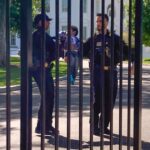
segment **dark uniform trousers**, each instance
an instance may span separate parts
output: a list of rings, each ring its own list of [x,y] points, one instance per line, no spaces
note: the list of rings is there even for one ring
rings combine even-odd
[[[113,108],[111,110],[111,90],[113,90],[113,101],[112,103],[114,108],[117,92],[117,74],[117,69],[113,70],[113,75],[111,75],[111,77],[113,77],[112,81],[113,83],[113,89],[111,89],[110,84],[111,84],[110,80],[110,70],[104,70],[104,128],[105,130],[108,126],[111,118],[111,111]],[[101,104],[102,96],[101,98],[102,88],[102,70],[101,72],[100,67],[99,65],[94,67],[94,88],[95,94],[94,111],[94,128],[99,128],[100,123],[99,122],[101,119]]]
[[[106,129],[110,123],[111,115],[112,110],[115,104],[116,97],[117,93],[117,73],[116,66],[120,61],[120,42],[122,41],[123,47],[123,54],[124,58],[122,59],[126,60],[128,57],[128,46],[123,42],[118,35],[114,34],[114,44],[112,45],[111,34],[107,29],[107,33],[103,36],[102,34],[97,32],[94,36],[94,47],[93,49],[92,42],[93,38],[90,38],[84,43],[83,48],[83,55],[88,57],[91,58],[91,54],[92,54],[94,50],[94,58],[89,61],[94,61],[94,83],[95,101],[93,105],[94,109],[94,125],[95,131],[100,131],[96,129],[101,127],[99,122],[101,119],[101,113],[102,95],[102,88],[104,92],[103,94],[104,102],[104,128]],[[114,68],[113,67],[114,71],[110,71],[111,60],[112,58],[113,60]],[[104,70],[104,74],[103,74],[102,73],[101,66],[103,61],[101,60],[104,60],[104,65],[105,63]],[[112,102],[111,104],[111,94],[113,95]],[[113,58],[112,57],[112,50],[113,50],[114,56]],[[102,86],[104,81],[104,89]],[[102,80],[103,75],[105,76]],[[111,47],[114,46],[113,48]],[[114,74],[109,74],[112,73]]]
[[[50,68],[45,68],[45,130],[47,130],[48,131],[52,125],[52,116],[54,104],[54,82],[52,77],[51,70]],[[41,80],[42,80],[41,73],[41,69],[39,68],[35,69],[37,70],[32,71],[32,75],[34,78],[39,88],[41,94],[42,91]],[[41,129],[42,121],[42,100],[41,103],[38,113],[38,119],[37,128]]]

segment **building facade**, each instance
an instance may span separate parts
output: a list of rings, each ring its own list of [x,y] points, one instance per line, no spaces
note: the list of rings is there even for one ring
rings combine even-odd
[[[86,40],[90,35],[90,29],[91,31],[90,23],[91,1],[89,0],[83,0],[83,39]],[[59,19],[60,23],[59,30],[67,30],[67,14],[68,0],[60,0],[59,15]],[[76,26],[79,27],[80,19],[79,12],[80,4],[80,0],[72,0],[71,3],[71,24]],[[55,33],[55,22],[56,24],[55,16],[56,12],[55,7],[55,0],[51,0],[49,3],[50,5],[48,14],[53,20],[51,24],[50,32],[54,37]],[[115,2],[115,6],[114,11],[115,9],[114,19],[115,25],[114,30],[119,33],[119,25],[120,15],[119,17],[120,7],[119,0],[116,0]],[[95,4],[94,7],[95,7],[94,11],[95,17],[97,13],[101,13],[101,1],[99,0],[95,0]],[[106,2],[105,0],[105,13],[109,15],[107,16],[111,16],[111,0],[107,0]]]
[[[19,36],[15,33],[10,33],[10,52],[11,56],[15,56],[19,54],[20,50],[20,40]]]
[[[91,0],[83,0],[83,40],[86,40],[90,35],[91,28],[90,25],[90,19],[91,13],[90,15],[91,9]],[[60,3],[59,10],[59,31],[67,31],[67,14],[68,4],[68,0],[60,0],[59,3]],[[56,1],[54,0],[46,0],[46,13],[53,19],[51,22],[50,30],[49,31],[52,36],[55,36],[56,34],[55,23],[56,25],[56,14],[55,5]],[[80,0],[72,0],[71,3],[71,24],[77,26],[79,29],[80,19],[79,12],[80,4]],[[120,0],[115,0],[114,7],[114,30],[118,35],[120,32]],[[17,54],[20,49],[20,40],[16,34],[11,34],[10,40],[11,54],[13,55]],[[109,16],[110,20],[109,23],[109,27],[110,29],[111,19],[111,0],[106,0],[105,3],[105,13]],[[94,11],[95,17],[97,13],[101,13],[102,12],[101,5],[102,7],[101,0],[95,0],[95,4],[94,7],[95,7]],[[127,25],[126,22],[128,22],[128,16],[123,13],[124,18],[123,19],[125,20],[123,25],[123,29],[124,31],[128,31]],[[146,54],[150,54],[150,48],[148,47],[147,47],[145,52],[145,47],[143,50],[143,57],[150,56]],[[125,0],[127,4],[127,2],[129,1]],[[94,21],[95,24],[96,23],[97,22]],[[95,25],[96,28],[96,24]]]
[[[83,40],[86,40],[90,35],[90,29],[91,31],[90,23],[91,1],[89,0],[83,0]],[[68,4],[68,0],[60,0],[59,15],[59,21],[60,23],[59,27],[59,31],[67,31],[67,14]],[[53,19],[51,22],[50,30],[50,34],[53,36],[57,35],[56,34],[55,26],[56,22],[55,18],[56,16],[55,3],[57,1],[53,0],[46,0],[46,13]],[[71,3],[71,24],[76,26],[79,28],[80,19],[79,12],[80,0],[72,0]],[[16,34],[12,33],[11,32],[10,40],[11,54],[17,54],[20,49],[20,40],[18,36]],[[119,4],[119,0],[116,0],[115,3],[115,16],[114,20],[115,24],[114,30],[119,33],[119,23],[120,17],[119,15],[120,13],[116,11],[120,11]],[[105,0],[105,13],[109,15],[107,16],[111,16],[111,0],[107,0],[106,2]],[[99,0],[95,0],[95,3],[94,8],[95,6],[94,13],[96,17],[96,14],[101,12],[101,1]],[[95,24],[95,21],[94,22]]]

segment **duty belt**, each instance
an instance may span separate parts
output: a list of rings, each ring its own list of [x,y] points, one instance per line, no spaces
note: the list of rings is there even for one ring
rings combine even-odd
[[[109,66],[104,66],[104,71],[107,71],[111,69],[111,67]],[[116,66],[115,68],[114,66],[113,70],[117,70]]]
[[[44,65],[45,68],[49,68],[52,69],[54,65],[53,63],[49,63],[45,62]]]
[[[106,71],[110,69],[110,67],[108,66],[104,66],[104,70]]]
[[[78,50],[74,50],[76,49],[70,51],[74,52],[78,52]]]
[[[111,68],[111,66],[104,66],[104,71],[109,71]],[[99,65],[95,65],[96,68],[101,68],[101,66]],[[117,70],[117,67],[115,66],[114,65],[113,70]]]

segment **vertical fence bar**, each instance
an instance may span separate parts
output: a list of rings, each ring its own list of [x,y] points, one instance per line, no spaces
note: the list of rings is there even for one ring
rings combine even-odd
[[[114,68],[115,70],[114,61],[114,56],[115,58],[114,53],[114,0],[111,0],[111,62],[110,77],[110,83],[111,87],[110,85],[111,97],[111,107],[110,105],[111,110],[110,129],[111,133],[110,131],[110,150],[113,150],[113,100],[114,94],[112,89],[114,89]]]
[[[123,64],[122,62],[123,58],[123,42],[122,44],[123,37],[123,33],[122,35],[123,31],[123,0],[121,0],[120,3],[120,73],[119,88],[119,150],[122,150],[122,86],[123,72],[123,68],[122,70]]]
[[[31,132],[32,134],[31,125],[31,108],[30,104],[32,101],[31,89],[32,85],[31,86],[30,78],[29,69],[32,64],[32,34],[31,36],[32,30],[32,2],[29,0],[23,1],[25,0],[21,0],[21,142],[20,149],[23,150],[31,150]],[[30,109],[29,107],[30,105]]]
[[[105,0],[102,0],[102,8],[101,6],[102,12],[102,34],[101,32],[102,36],[102,51],[103,49],[102,53],[101,62],[101,67],[103,68],[100,68],[101,74],[101,89],[100,87],[101,97],[100,95],[101,101],[100,105],[101,113],[101,119],[100,123],[102,124],[100,124],[101,130],[100,128],[101,132],[101,144],[100,146],[101,150],[105,149],[104,148],[104,128],[105,116],[105,112],[104,114],[105,110],[105,82],[104,77],[105,79],[104,75],[105,73],[104,69],[105,61],[105,32],[104,25],[105,15],[104,17],[105,13]]]
[[[41,0],[41,6],[42,22],[42,27],[43,31],[42,29],[41,45],[41,50],[43,50],[43,52],[41,56],[41,66],[43,66],[40,73],[41,73],[41,88],[42,86],[41,91],[41,95],[42,111],[42,126],[41,141],[41,150],[44,150],[45,148],[45,138],[44,140],[45,136],[45,118],[46,120],[45,113],[45,109],[46,101],[45,97],[46,99],[45,92],[46,88],[45,87],[46,83],[45,82],[45,59],[46,61],[45,57],[46,58],[45,54],[46,56],[45,40],[45,0]]]
[[[135,75],[134,82],[134,150],[141,150],[141,123],[142,105],[142,8],[143,4],[142,0],[139,0],[135,2],[135,36],[135,68],[135,72],[134,77]]]
[[[56,5],[56,72],[55,70],[56,74],[56,83],[55,98],[55,127],[58,131],[59,127],[59,0],[56,0],[55,7]],[[55,139],[55,150],[58,150],[59,142],[58,132],[56,132]]]
[[[93,71],[94,67],[94,2],[95,1],[91,0],[91,18],[90,16],[91,20],[91,24],[90,22],[91,28],[91,49],[92,47],[91,51],[92,49],[91,53],[90,62],[91,63],[90,66],[91,64],[90,69],[91,69],[90,74],[91,72],[90,77],[90,120],[91,118],[90,127],[90,150],[93,150],[93,121],[94,123],[93,117],[94,119],[93,115],[94,111],[93,113],[93,106],[94,96],[93,92],[94,94],[93,90],[94,92],[93,87],[93,82],[94,82],[93,78],[93,74],[94,70]]]
[[[71,115],[71,93],[70,78],[70,53],[68,53],[69,55],[68,54],[67,67],[67,150],[70,150],[70,145],[71,147],[70,143],[70,139],[71,123],[71,117],[70,119]],[[71,30],[70,32],[71,24],[71,0],[68,0],[68,12],[67,17],[68,21],[67,19],[68,30],[67,28],[68,32],[68,51],[69,51],[71,47],[70,43],[71,44],[70,40],[71,38]]]
[[[83,41],[82,43],[83,39],[83,0],[80,0],[80,11],[79,15],[80,21],[80,42],[81,40],[80,45],[80,50],[79,65],[80,70],[79,75],[79,150],[82,150],[82,143],[83,133],[82,135],[83,131]]]
[[[132,0],[129,0],[129,24],[128,35],[129,33],[128,40],[129,45],[128,54],[128,61],[129,59],[128,64],[128,110],[127,114],[128,118],[127,125],[127,150],[130,150],[130,136],[131,128],[130,130],[131,120],[131,34],[132,28],[131,24],[132,18]]]
[[[10,28],[9,20],[10,16],[9,18],[10,14],[9,16],[9,0],[6,0],[6,10],[5,8],[6,12],[6,114],[7,120],[6,118],[7,122],[6,120],[7,124],[6,122],[7,126],[6,134],[7,138],[6,136],[7,140],[5,141],[7,141],[6,148],[8,150],[10,150],[11,146],[11,140],[10,135],[11,135],[10,131],[11,117],[11,102],[10,91],[11,93],[10,88],[10,79],[11,81],[10,72],[10,32],[9,28]]]

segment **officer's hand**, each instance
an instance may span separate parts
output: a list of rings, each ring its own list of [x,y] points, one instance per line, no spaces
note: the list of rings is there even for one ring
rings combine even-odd
[[[135,69],[134,62],[131,67],[131,75],[134,75],[134,71]]]
[[[48,63],[46,61],[44,64],[45,69],[46,68],[48,67]]]
[[[68,60],[68,59],[65,55],[64,60],[66,63]]]

